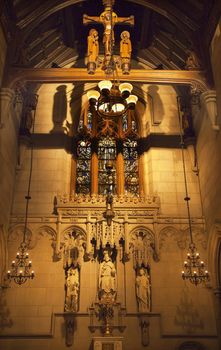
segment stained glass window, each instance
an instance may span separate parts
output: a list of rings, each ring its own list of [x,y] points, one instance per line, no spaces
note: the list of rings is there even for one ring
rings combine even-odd
[[[136,196],[139,192],[139,188],[138,169],[138,157],[137,146],[137,142],[136,140],[126,139],[123,144],[124,169],[125,175],[125,191],[126,193],[130,193]]]
[[[77,149],[77,159],[76,182],[76,193],[81,193],[88,194],[90,193],[91,175],[91,142],[87,140],[81,140],[78,142]]]
[[[76,193],[91,194],[102,194],[106,195],[110,184],[112,189],[112,194],[130,194],[137,197],[139,194],[138,158],[137,145],[137,125],[135,119],[134,113],[130,111],[117,119],[111,118],[102,118],[98,115],[94,115],[88,108],[87,119],[81,120],[78,127],[78,135],[81,139],[77,144],[76,177]],[[113,169],[110,174],[106,168],[107,161],[112,161]],[[121,179],[118,184],[118,179]]]
[[[110,184],[111,183],[113,187],[112,188],[113,193],[115,192],[116,186],[116,143],[115,139],[109,137],[105,137],[100,140],[98,146],[98,165],[99,163],[98,172],[98,190],[99,194],[106,194],[107,192],[108,187],[108,183]],[[112,160],[113,168],[111,179],[107,172],[106,165],[108,161]]]

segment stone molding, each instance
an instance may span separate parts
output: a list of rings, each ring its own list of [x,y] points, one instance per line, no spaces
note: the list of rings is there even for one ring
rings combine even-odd
[[[75,81],[89,82],[87,81],[97,81],[105,79],[105,73],[101,69],[97,70],[95,74],[88,76],[87,70],[84,68],[46,68],[48,69],[37,68],[33,69],[29,68],[21,68],[19,69],[11,68],[8,73],[5,83],[7,87],[13,87],[18,81],[42,83],[53,83],[68,82],[72,83]],[[133,69],[128,76],[119,73],[118,79],[127,82],[127,81],[134,82],[144,83],[169,84],[188,85],[192,86],[192,90],[201,92],[209,90],[206,82],[205,73],[202,71],[174,70],[155,70]]]

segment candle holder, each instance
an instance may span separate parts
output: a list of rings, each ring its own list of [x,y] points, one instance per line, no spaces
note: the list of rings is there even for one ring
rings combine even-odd
[[[209,280],[209,274],[207,270],[205,270],[204,266],[204,262],[200,260],[200,256],[198,252],[196,252],[196,247],[194,243],[191,243],[189,247],[190,251],[190,252],[187,253],[187,259],[184,263],[184,269],[182,272],[182,277],[184,280],[188,280],[192,283],[196,285],[197,285],[204,281],[205,282]]]

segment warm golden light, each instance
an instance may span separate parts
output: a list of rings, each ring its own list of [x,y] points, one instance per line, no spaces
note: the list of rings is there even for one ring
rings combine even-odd
[[[95,90],[91,90],[87,92],[87,96],[88,100],[89,100],[93,99],[97,101],[99,99],[100,95],[101,94],[97,91]]]
[[[130,95],[126,100],[128,104],[136,104],[138,100],[138,97],[135,95]]]
[[[122,112],[125,108],[125,106],[123,104],[119,103],[115,103],[112,107],[112,111],[115,112]]]
[[[133,88],[132,84],[128,83],[121,83],[119,86],[119,90],[124,98],[130,97],[129,96]]]
[[[98,88],[99,86],[100,91],[105,90],[111,91],[110,90],[112,86],[112,82],[108,80],[102,80],[104,81],[100,81],[98,84]]]

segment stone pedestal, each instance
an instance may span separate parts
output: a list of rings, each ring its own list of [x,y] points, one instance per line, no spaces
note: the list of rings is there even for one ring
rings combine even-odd
[[[93,350],[123,350],[123,337],[93,337],[92,341],[93,343]]]

